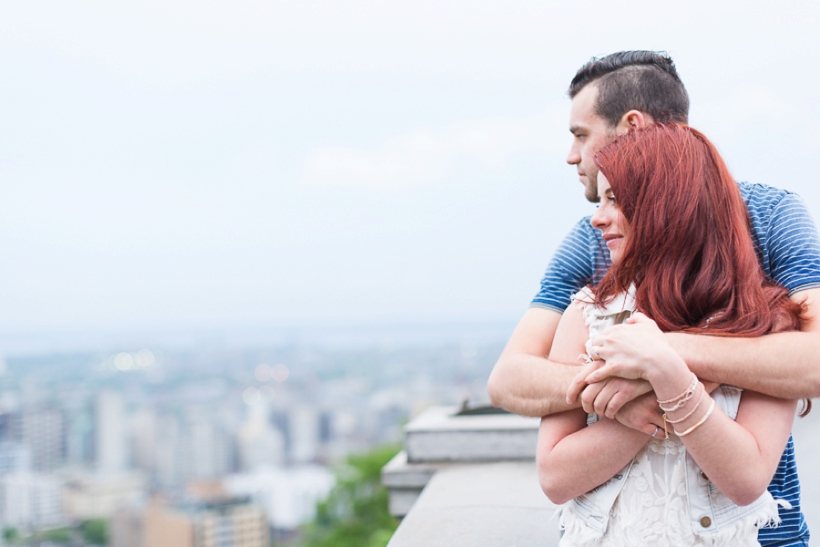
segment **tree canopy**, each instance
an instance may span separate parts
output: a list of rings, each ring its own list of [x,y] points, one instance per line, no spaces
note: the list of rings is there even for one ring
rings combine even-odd
[[[349,456],[344,464],[336,469],[336,484],[327,499],[317,505],[317,517],[303,529],[302,542],[303,547],[385,547],[398,525],[397,521],[390,515],[388,508],[388,492],[381,484],[381,469],[399,450],[398,446],[391,445],[379,447],[367,453]]]

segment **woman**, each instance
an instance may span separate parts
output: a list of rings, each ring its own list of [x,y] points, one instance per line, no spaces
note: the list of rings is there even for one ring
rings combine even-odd
[[[627,328],[643,342],[647,358],[616,371],[597,360],[596,381],[611,375],[650,381],[665,416],[666,427],[650,436],[612,420],[589,418],[581,409],[543,418],[539,435],[538,464],[541,487],[554,503],[564,503],[562,546],[597,545],[708,545],[757,546],[757,527],[777,521],[777,503],[766,490],[789,436],[797,403],[722,385],[710,394],[667,343],[663,331],[697,332],[710,335],[753,336],[799,327],[801,307],[789,300],[786,290],[767,281],[758,263],[751,237],[747,212],[734,181],[712,144],[700,133],[686,125],[657,125],[628,133],[597,154],[600,205],[591,222],[602,231],[613,265],[597,288],[580,291],[558,327],[550,359],[570,363],[581,353],[588,364],[597,355],[590,341],[608,326],[630,316]]]

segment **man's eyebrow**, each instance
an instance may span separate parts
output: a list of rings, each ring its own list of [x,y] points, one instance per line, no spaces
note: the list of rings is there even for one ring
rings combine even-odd
[[[570,125],[569,131],[574,135],[575,135],[579,132],[583,131],[583,128],[580,126],[576,125],[572,125],[571,127]]]

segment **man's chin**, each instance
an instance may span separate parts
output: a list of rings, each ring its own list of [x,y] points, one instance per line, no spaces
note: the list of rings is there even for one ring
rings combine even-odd
[[[598,203],[600,200],[597,191],[591,189],[587,186],[585,186],[585,192],[584,197],[591,203]]]

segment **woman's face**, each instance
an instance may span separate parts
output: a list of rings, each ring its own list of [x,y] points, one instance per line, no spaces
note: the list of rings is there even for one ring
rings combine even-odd
[[[602,231],[602,236],[609,250],[612,263],[616,265],[620,263],[629,226],[617,205],[608,180],[603,172],[599,172],[597,177],[598,195],[600,199],[599,206],[590,221],[593,227]]]

